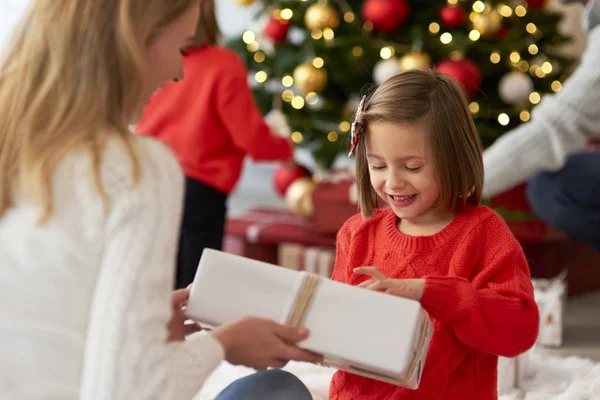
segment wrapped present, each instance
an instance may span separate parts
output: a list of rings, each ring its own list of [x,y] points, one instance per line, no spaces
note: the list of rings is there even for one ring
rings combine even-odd
[[[513,358],[499,357],[498,362],[498,394],[502,395],[513,389],[520,389],[523,380],[532,378],[534,374],[531,359],[531,350]]]
[[[563,330],[563,316],[566,303],[566,291],[567,287],[566,280],[566,271],[551,279],[531,279],[534,287],[535,300],[538,306],[540,314],[540,325],[537,343],[544,346],[557,347],[562,346]]]
[[[340,228],[348,219],[359,211],[357,190],[356,188],[355,175],[353,170],[344,170],[328,174],[321,180],[312,194],[313,210],[313,220],[317,229],[321,232],[333,234],[337,232]]]
[[[311,336],[298,346],[324,356],[324,364],[356,374],[413,389],[418,387],[433,330],[433,326],[427,314],[418,302],[335,282],[317,275],[278,267],[266,263],[208,249],[203,253],[187,304],[186,314],[202,326],[215,327],[248,315],[265,318],[293,326],[303,326],[310,330]],[[378,339],[367,347],[355,345],[375,333]],[[385,318],[393,314],[395,318]]]
[[[492,198],[487,205],[492,208],[502,216],[507,223],[511,231],[520,242],[531,242],[536,243],[557,240],[565,237],[535,216],[526,196],[526,184],[521,184],[506,192]]]
[[[289,243],[298,243],[310,246],[335,247],[335,235],[328,235],[319,232],[313,223],[299,216],[295,216],[286,210],[267,208],[257,208],[230,218],[226,222],[226,235],[232,237],[237,237],[249,244],[276,245],[286,242]]]
[[[226,235],[224,238],[223,247],[223,251],[233,254],[266,262],[271,263],[278,263],[278,245],[272,244],[250,243],[243,237],[231,235]]]
[[[335,250],[331,248],[312,247],[302,245],[295,243],[284,243],[278,246],[278,255],[277,264],[286,268],[299,271],[304,271],[317,274],[328,278],[332,275],[335,259]]]

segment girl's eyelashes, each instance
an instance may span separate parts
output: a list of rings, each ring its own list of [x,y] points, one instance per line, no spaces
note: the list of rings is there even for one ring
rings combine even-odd
[[[422,166],[415,167],[411,167],[405,166],[404,169],[408,172],[417,172],[421,170]],[[385,165],[381,166],[377,165],[371,165],[370,168],[374,171],[380,171],[385,169],[386,167]]]

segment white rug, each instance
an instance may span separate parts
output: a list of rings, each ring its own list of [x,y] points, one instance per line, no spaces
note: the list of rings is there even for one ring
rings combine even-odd
[[[588,360],[575,357],[562,358],[548,355],[545,351],[536,349],[532,355],[532,365],[535,375],[532,379],[523,382],[521,390],[512,390],[507,393],[501,393],[500,400],[600,400],[600,364]],[[320,367],[309,364],[295,363],[290,363],[285,369],[295,374],[305,383],[312,393],[315,400],[327,400],[329,384],[334,370]],[[252,370],[241,367],[236,367],[223,363],[207,381],[204,388],[194,400],[211,400],[232,381],[252,373]]]

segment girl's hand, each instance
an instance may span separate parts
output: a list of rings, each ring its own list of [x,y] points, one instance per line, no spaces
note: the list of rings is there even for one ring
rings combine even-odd
[[[359,267],[354,269],[354,273],[360,275],[369,275],[373,278],[358,285],[369,290],[380,291],[397,296],[418,301],[420,301],[424,293],[425,281],[424,279],[391,279],[387,277],[376,267]]]

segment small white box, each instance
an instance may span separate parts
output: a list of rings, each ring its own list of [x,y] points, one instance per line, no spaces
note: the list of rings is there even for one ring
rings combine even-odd
[[[498,395],[504,395],[513,389],[520,389],[524,380],[530,379],[535,375],[531,361],[532,349],[514,358],[498,357]]]
[[[418,387],[433,329],[431,321],[419,302],[371,291],[329,280],[321,277],[302,325],[311,331],[311,336],[300,344],[301,347],[324,356],[326,364],[360,375],[414,389]],[[286,323],[295,306],[307,273],[290,270],[262,262],[205,248],[193,285],[186,310],[187,316],[204,326],[215,327],[245,316],[253,316],[271,319],[280,323]]]
[[[538,337],[536,343],[548,347],[561,347],[563,339],[563,319],[566,302],[566,294],[567,290],[566,273],[563,272],[555,278],[549,279],[532,279],[534,290],[535,300],[539,309],[540,319],[540,324]]]

